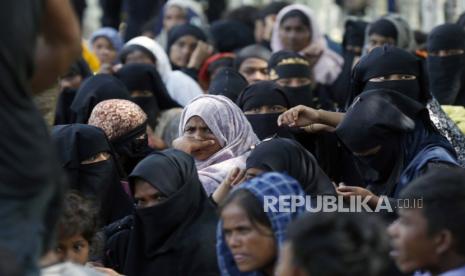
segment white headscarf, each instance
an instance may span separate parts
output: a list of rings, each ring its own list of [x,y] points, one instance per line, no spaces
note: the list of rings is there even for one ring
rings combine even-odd
[[[191,101],[184,109],[181,115],[179,130],[179,136],[183,135],[185,126],[190,118],[194,116],[199,116],[209,128],[218,140],[223,148],[204,161],[196,161],[196,165],[198,170],[201,181],[208,194],[212,193],[234,167],[245,168],[245,162],[251,147],[257,144],[259,140],[252,128],[249,122],[239,107],[226,97],[215,95],[202,95]]]
[[[157,69],[170,95],[175,101],[184,106],[196,97],[203,94],[202,90],[195,80],[194,80],[186,74],[177,70],[173,71],[168,56],[164,50],[157,42],[150,38],[143,36],[139,36],[128,41],[125,46],[136,45],[142,46],[151,52],[155,56]]]
[[[285,7],[278,13],[276,21],[273,27],[273,31],[271,39],[271,47],[274,53],[283,49],[283,46],[279,37],[279,30],[282,18],[289,12],[293,10],[298,10],[305,14],[309,20],[312,34],[312,38],[309,45],[314,44],[318,44],[323,49],[323,53],[313,68],[313,72],[316,82],[323,84],[332,84],[341,73],[344,60],[341,56],[329,48],[328,48],[326,40],[322,33],[321,33],[312,10],[307,6],[300,4],[294,4]]]

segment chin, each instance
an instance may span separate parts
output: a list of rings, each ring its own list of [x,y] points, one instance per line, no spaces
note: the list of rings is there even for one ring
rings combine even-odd
[[[248,264],[245,264],[237,265],[239,271],[242,272],[250,272],[258,270],[259,268],[252,264],[246,263]]]

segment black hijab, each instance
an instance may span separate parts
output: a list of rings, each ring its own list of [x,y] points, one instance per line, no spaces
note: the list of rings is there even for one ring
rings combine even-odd
[[[143,53],[154,63],[152,64],[156,64],[157,60],[154,54],[149,50],[147,48],[140,45],[132,44],[133,45],[128,45],[124,46],[119,55],[119,58],[122,64],[126,64],[126,60],[128,55],[134,52],[139,51]]]
[[[96,127],[83,124],[72,124],[70,125],[59,125],[54,127],[52,131],[52,138],[59,155],[62,166],[67,174],[71,189],[77,190],[84,195],[95,199],[98,203],[101,209],[100,213],[101,223],[105,225],[130,214],[132,209],[132,203],[129,197],[125,192],[120,181],[123,175],[113,150],[110,145],[103,131]],[[106,152],[110,154],[110,159],[92,164],[81,164],[81,162],[101,152]]]
[[[227,97],[235,102],[239,95],[248,84],[245,78],[239,73],[235,69],[227,67],[225,67],[218,70],[218,72],[212,80],[208,89],[208,93],[214,95],[222,95]]]
[[[194,37],[201,41],[207,41],[207,37],[203,30],[198,27],[193,25],[189,23],[185,23],[187,24],[183,24],[175,26],[169,31],[168,36],[167,48],[166,49],[168,55],[169,55],[172,45],[179,39],[184,36],[185,36],[189,35]]]
[[[348,20],[345,25],[345,31],[342,42],[344,63],[341,73],[335,82],[332,86],[332,90],[336,92],[334,97],[339,106],[344,107],[347,100],[347,98],[350,94],[350,84],[352,68],[354,61],[355,57],[361,56],[361,52],[354,52],[353,48],[352,50],[347,49],[349,46],[354,47],[363,48],[364,43],[365,31],[368,24],[367,22],[360,20]]]
[[[120,69],[115,75],[115,76],[124,83],[130,92],[137,90],[142,91],[151,91],[154,97],[132,97],[132,101],[139,105],[147,115],[148,119],[148,123],[150,127],[155,128],[160,111],[166,110],[172,108],[181,107],[178,103],[171,98],[155,66],[147,64],[127,64]]]
[[[322,171],[313,155],[302,147],[299,143],[293,140],[284,138],[276,138],[262,142],[255,147],[246,161],[246,169],[255,168],[263,170],[267,172],[273,171],[278,172],[283,172],[295,178],[301,185],[307,194],[312,196],[323,195],[335,195],[336,193],[333,185],[327,175]]]
[[[72,113],[70,107],[76,95],[77,90],[72,88],[66,88],[60,92],[57,102],[56,107],[54,125],[64,124],[68,124],[72,122]],[[71,77],[79,75],[83,81],[89,77],[92,76],[92,72],[86,62],[83,58],[79,58],[76,62],[72,64],[68,71],[63,77]]]
[[[105,100],[114,99],[121,99],[130,100],[130,95],[124,84],[116,78],[107,74],[98,74],[87,79],[80,87],[71,105],[71,109],[73,113],[73,122],[76,123],[88,123],[87,122],[94,107],[99,103]]]
[[[311,68],[307,60],[299,54],[291,51],[282,50],[273,54],[270,59],[268,67],[271,80],[276,80],[288,78],[309,78],[311,75]],[[311,84],[295,87],[283,87],[292,107],[299,105],[303,105],[312,107],[316,106],[316,103],[312,89]]]
[[[255,43],[254,32],[248,26],[241,22],[233,20],[218,20],[211,25],[210,31],[215,44],[216,49],[221,53],[224,52],[233,52],[237,50],[247,46]]]
[[[433,94],[442,105],[465,105],[465,53],[459,55],[455,55],[443,57],[430,55],[431,52],[436,52],[440,50],[461,49],[465,51],[465,30],[460,26],[456,24],[444,24],[434,28],[428,36],[427,48],[429,53],[427,59],[427,63],[430,82],[430,87]]]
[[[199,180],[196,167],[193,158],[189,155],[177,150],[171,149],[151,154],[140,162],[129,177],[130,185],[133,194],[136,179],[143,179],[165,195],[167,199],[155,206],[135,210],[134,221],[134,226],[131,231],[122,269],[122,273],[129,276],[138,275],[194,275],[193,273],[204,273],[196,275],[208,275],[216,271],[215,242],[216,217],[214,208],[210,205],[206,194]],[[201,268],[200,271],[185,269],[184,266]],[[182,253],[177,255],[173,254],[176,250]],[[201,228],[193,227],[201,224]],[[203,244],[200,250],[199,242]],[[189,251],[194,248],[198,251]],[[195,252],[200,254],[189,255]]]
[[[401,145],[406,133],[413,132],[416,126],[416,118],[428,123],[430,128],[432,125],[426,107],[420,103],[396,91],[384,89],[365,91],[356,98],[346,114],[343,120],[336,129],[336,134],[345,146],[353,153],[362,153],[381,145],[379,152],[373,155],[362,157],[356,157],[355,160],[359,168],[363,170],[364,178],[367,182],[382,183],[386,182],[391,175],[396,164],[403,163],[398,160],[403,160]]]
[[[236,103],[244,112],[249,111],[255,108],[259,108],[263,106],[269,106],[280,105],[286,108],[290,108],[290,103],[285,93],[281,87],[273,81],[260,81],[247,87],[239,96]],[[277,119],[281,113],[271,113],[269,114],[247,114],[245,115],[251,124],[254,131],[261,140],[274,135],[282,137],[293,138],[289,128],[283,127],[279,127],[277,124]]]
[[[255,58],[263,60],[267,62],[270,58],[272,54],[270,50],[263,46],[258,44],[254,44],[243,48],[236,53],[236,57],[234,61],[234,68],[238,71],[242,63],[246,60],[250,58]]]
[[[431,98],[428,87],[428,82],[425,69],[420,60],[405,50],[395,47],[386,45],[374,49],[369,53],[361,58],[358,64],[354,67],[352,75],[351,92],[351,96],[348,100],[347,107],[352,103],[353,99],[363,91],[374,89],[389,89],[397,91],[425,105]],[[397,80],[378,82],[369,82],[371,78],[390,75],[392,74],[403,74],[412,75],[417,78],[413,80]]]
[[[390,21],[386,19],[382,18],[370,24],[370,25],[368,32],[368,35],[377,34],[382,36],[391,38],[397,41],[398,36],[398,32],[395,25]]]

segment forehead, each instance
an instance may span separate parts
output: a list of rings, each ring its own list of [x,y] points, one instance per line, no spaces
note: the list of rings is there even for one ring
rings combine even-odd
[[[291,16],[293,17],[289,17],[283,20],[282,19],[281,26],[284,27],[307,27],[299,16]]]
[[[203,119],[199,116],[193,116],[187,120],[186,125],[186,126],[190,126],[205,127],[207,126]]]
[[[109,46],[111,46],[111,42],[110,41],[107,37],[103,36],[98,36],[100,37],[95,38],[92,44],[94,45],[97,44],[105,44]]]
[[[242,62],[240,67],[256,67],[265,68],[268,66],[268,62],[262,59],[261,59],[254,57],[250,57],[248,58],[247,58]]]
[[[234,202],[229,203],[226,207],[225,206],[221,213],[221,217],[223,220],[223,226],[229,228],[236,226],[240,224],[247,224],[251,223],[244,209],[238,203],[233,201]]]
[[[158,192],[159,191],[148,182],[143,179],[139,178],[137,178],[134,182],[134,197],[140,197],[154,194]]]
[[[178,42],[189,43],[196,43],[198,40],[195,36],[187,34],[185,35],[184,35],[180,37],[176,40],[177,44]]]

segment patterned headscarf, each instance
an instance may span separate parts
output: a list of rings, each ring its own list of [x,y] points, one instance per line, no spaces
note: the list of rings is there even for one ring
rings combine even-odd
[[[147,117],[143,110],[136,104],[127,100],[114,99],[101,102],[94,107],[88,122],[89,125],[93,125],[103,129],[109,140],[114,140],[130,132],[145,123],[147,119]]]
[[[185,126],[189,119],[194,116],[199,116],[214,134],[222,148],[216,153],[204,161],[196,161],[199,177],[207,193],[210,195],[227,176],[227,175],[233,167],[245,168],[245,162],[252,146],[258,143],[258,138],[254,132],[249,122],[239,107],[226,97],[217,95],[202,95],[191,101],[184,109],[181,115],[179,127],[179,136],[183,135]]]
[[[300,196],[305,198],[305,194],[298,182],[294,179],[281,173],[271,172],[252,179],[239,186],[234,190],[245,189],[251,192],[264,207],[264,196],[270,196],[276,197],[283,196]],[[224,237],[222,221],[220,221],[217,230],[217,246],[218,262],[220,270],[222,276],[227,276],[231,275],[238,276],[257,276],[262,274],[256,271],[241,273],[238,269],[231,252],[226,242]],[[289,223],[305,212],[305,206],[300,206],[293,210],[289,208],[291,212],[283,212],[278,208],[278,212],[268,211],[266,214],[270,222],[277,246],[278,250],[283,244],[286,238],[286,230]]]

